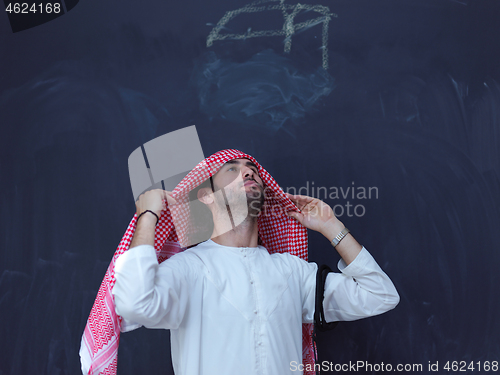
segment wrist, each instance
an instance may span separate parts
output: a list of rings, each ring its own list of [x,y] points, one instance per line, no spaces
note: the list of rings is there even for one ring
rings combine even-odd
[[[136,224],[136,228],[133,235],[131,242],[130,247],[131,248],[141,245],[149,245],[154,246],[155,236],[155,229],[157,220],[154,214],[150,212],[144,211],[137,216]]]
[[[149,210],[144,210],[144,211],[137,215],[137,223],[141,222],[141,226],[144,225],[150,226],[151,224],[154,228],[159,221],[159,217],[153,211]]]
[[[326,223],[324,227],[321,232],[329,241],[330,242],[337,236],[339,232],[343,230],[345,227],[343,223],[339,220],[335,218],[335,220],[332,220]]]

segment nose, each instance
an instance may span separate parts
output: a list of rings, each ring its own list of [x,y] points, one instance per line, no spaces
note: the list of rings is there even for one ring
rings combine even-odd
[[[250,177],[254,179],[255,179],[255,174],[254,170],[246,166],[244,166],[242,170],[242,173],[243,179],[246,179]]]

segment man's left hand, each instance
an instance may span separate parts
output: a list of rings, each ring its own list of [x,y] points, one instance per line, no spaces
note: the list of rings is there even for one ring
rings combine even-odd
[[[294,218],[307,228],[317,231],[325,235],[331,229],[329,228],[340,226],[340,222],[336,217],[331,207],[319,199],[300,195],[292,195],[288,193],[285,193],[290,200],[298,207],[301,212],[290,211],[286,214]]]

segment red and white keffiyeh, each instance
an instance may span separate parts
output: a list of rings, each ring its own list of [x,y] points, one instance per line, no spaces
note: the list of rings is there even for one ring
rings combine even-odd
[[[308,261],[308,240],[306,228],[285,213],[289,211],[299,211],[296,207],[266,170],[251,156],[237,150],[229,149],[217,152],[201,162],[177,185],[171,194],[178,203],[187,203],[189,192],[213,175],[227,162],[234,159],[247,158],[257,166],[259,174],[266,187],[266,196],[264,206],[265,214],[259,215],[258,228],[261,244],[271,253],[290,253]],[[80,353],[83,374],[88,375],[115,375],[117,370],[117,356],[120,333],[138,328],[138,326],[129,326],[116,314],[112,292],[115,281],[114,269],[117,258],[129,248],[136,225],[137,215],[134,215],[114,255],[101,284],[82,337]],[[182,245],[187,243],[188,220],[189,216],[188,204],[176,204],[172,214],[169,209],[163,211],[155,230],[155,248],[159,263],[180,251],[184,250]],[[304,368],[314,368],[314,353],[312,343],[312,324],[303,324],[303,360]],[[314,371],[303,371],[307,375],[313,375]],[[174,228],[173,214],[176,219]]]

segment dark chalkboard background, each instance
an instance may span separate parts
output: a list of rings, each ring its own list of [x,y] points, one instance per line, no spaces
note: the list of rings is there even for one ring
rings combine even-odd
[[[206,156],[223,148],[236,148],[255,156],[283,187],[360,188],[377,187],[378,196],[326,198],[338,211],[352,204],[350,213],[340,217],[394,281],[402,300],[396,309],[378,317],[340,324],[335,331],[320,335],[320,359],[342,364],[360,360],[373,364],[422,364],[427,374],[429,361],[443,367],[446,361],[499,361],[500,178],[500,3],[496,1],[460,0],[351,0],[303,2],[327,6],[333,14],[327,28],[328,46],[323,48],[322,23],[305,28],[292,37],[290,52],[284,53],[285,36],[251,38],[252,31],[283,28],[283,19],[278,11],[247,14],[228,22],[219,32],[243,34],[240,40],[215,41],[211,47],[206,47],[207,36],[227,11],[243,7],[247,1],[109,1],[83,0],[70,12],[43,25],[12,34],[6,15],[0,15],[0,195],[0,374],[79,374],[78,352],[84,325],[108,263],[135,209],[127,169],[127,156],[141,144],[160,135],[195,124]],[[168,331],[140,330],[122,335],[119,356],[119,374],[171,374]],[[310,260],[335,266],[339,257],[322,236],[310,233]],[[297,24],[322,15],[313,11],[299,13]],[[323,50],[327,50],[328,70],[321,68]],[[469,374],[487,373],[477,368]]]

